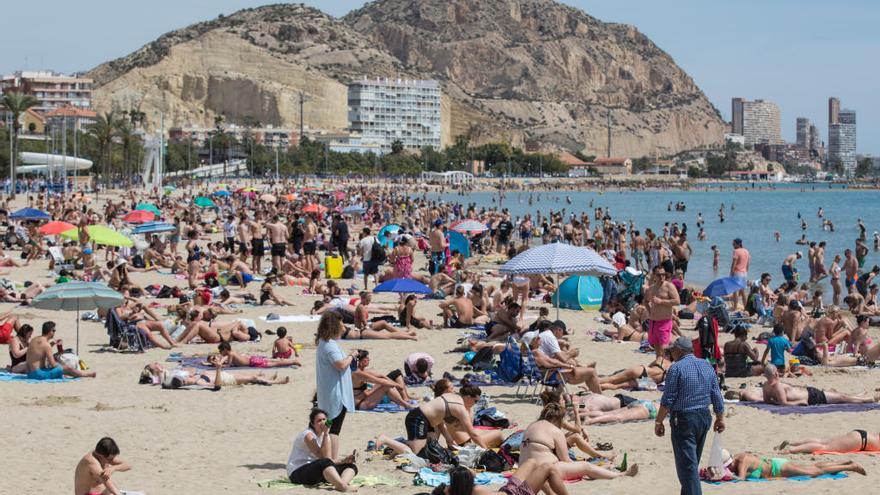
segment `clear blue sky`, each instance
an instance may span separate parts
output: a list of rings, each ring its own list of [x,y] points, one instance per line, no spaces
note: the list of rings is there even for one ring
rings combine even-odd
[[[858,111],[858,150],[862,153],[880,153],[880,108],[878,92],[877,48],[880,44],[880,4],[874,0],[670,0],[564,0],[602,20],[634,24],[670,55],[691,75],[725,117],[730,118],[730,97],[762,98],[776,102],[781,108],[784,139],[794,140],[795,117],[804,116],[814,120],[827,140],[827,97],[840,96],[843,106]],[[105,61],[124,55],[168,31],[243,8],[269,3],[261,0],[152,0],[148,1],[110,0],[44,0],[38,3],[3,1],[0,10],[5,21],[0,29],[0,74],[26,68],[44,68],[67,72],[89,69]],[[340,16],[363,4],[364,0],[304,0],[332,15]]]

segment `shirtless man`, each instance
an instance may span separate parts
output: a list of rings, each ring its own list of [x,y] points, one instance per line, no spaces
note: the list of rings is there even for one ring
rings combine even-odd
[[[665,353],[665,349],[671,338],[674,323],[673,318],[674,309],[680,302],[679,294],[675,286],[668,280],[669,274],[659,265],[653,268],[651,283],[645,292],[644,302],[649,312],[649,325],[648,339],[651,346],[655,349],[656,356],[655,363],[661,363]]]
[[[644,252],[646,244],[645,239],[641,236],[640,232],[637,230],[633,232],[632,245],[632,257],[634,261],[635,267],[638,270],[644,270]]]
[[[781,269],[786,282],[797,282],[797,269],[795,266],[796,261],[803,257],[802,253],[799,251],[789,255],[784,259]]]
[[[826,348],[830,345],[837,345],[844,341],[849,340],[851,332],[847,327],[846,323],[837,306],[831,305],[827,310],[826,314],[815,322],[813,333],[818,353],[822,352],[822,348]]]
[[[239,246],[239,252],[242,261],[246,262],[249,251],[248,247],[250,243],[250,230],[246,213],[241,213],[238,224],[236,228],[237,232],[237,238]]]
[[[253,280],[253,275],[248,265],[243,261],[236,258],[233,254],[229,254],[226,259],[230,276],[236,280],[241,288],[245,288],[249,282]]]
[[[312,215],[306,215],[303,227],[304,232],[303,243],[303,253],[306,258],[315,258],[317,250],[317,243],[318,229],[317,225],[314,221]]]
[[[730,276],[735,277],[742,282],[743,287],[748,286],[748,272],[750,265],[750,254],[748,250],[743,247],[742,240],[738,238],[733,240],[733,252],[730,272]],[[743,289],[734,293],[733,300],[733,311],[737,310],[739,300],[741,299],[745,308],[747,301],[747,292]]]
[[[255,273],[261,273],[261,265],[265,250],[264,227],[262,213],[258,211],[255,216],[254,220],[249,222],[248,224],[251,241],[252,267]]]
[[[686,274],[688,266],[689,259],[693,253],[691,246],[687,243],[687,237],[685,233],[681,233],[676,243],[672,247],[674,258],[674,268],[677,270],[681,270],[683,274]]]
[[[269,232],[271,244],[272,265],[276,273],[281,273],[281,266],[285,256],[287,248],[287,239],[289,235],[287,227],[280,220],[280,216],[276,215],[272,218],[272,222],[266,225]]]
[[[28,345],[26,357],[27,369],[27,378],[35,380],[60,379],[65,375],[73,377],[96,377],[95,371],[87,372],[58,363],[54,356],[52,347],[56,329],[55,323],[51,321],[43,322],[41,336],[32,338]],[[55,345],[61,345],[60,339]]]
[[[470,299],[466,297],[464,287],[458,286],[455,290],[454,298],[450,301],[443,301],[439,305],[443,313],[444,322],[443,325],[446,328],[468,328],[474,324],[474,309],[473,304]]]
[[[440,271],[440,266],[445,264],[445,253],[448,243],[444,234],[442,226],[443,224],[442,220],[438,219],[434,221],[434,227],[430,234],[429,239],[431,254],[430,263],[432,276]]]
[[[859,264],[851,249],[845,249],[845,255],[844,270],[846,275],[845,282],[845,286],[850,294],[855,291],[855,284],[858,277]]]
[[[799,341],[800,337],[808,322],[809,318],[799,301],[791,300],[788,307],[782,314],[780,321],[784,328],[789,341],[795,343]]]
[[[832,390],[825,391],[813,387],[795,386],[784,383],[779,379],[778,372],[775,366],[766,366],[764,370],[765,383],[762,389],[762,397],[764,402],[770,404],[796,406],[810,406],[826,404],[853,403],[874,403],[878,401],[880,393],[872,396],[864,394],[854,395],[846,394]]]
[[[103,437],[97,444],[94,450],[84,455],[75,468],[75,495],[118,495],[122,493],[111,480],[111,475],[115,472],[124,472],[130,470],[131,466],[118,458],[120,451],[114,440],[108,437]]]

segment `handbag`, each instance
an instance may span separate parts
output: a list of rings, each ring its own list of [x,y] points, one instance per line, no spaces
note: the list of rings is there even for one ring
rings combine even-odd
[[[426,444],[418,453],[418,457],[428,460],[430,464],[458,465],[459,463],[455,455],[448,449],[444,447],[435,439],[429,438]]]

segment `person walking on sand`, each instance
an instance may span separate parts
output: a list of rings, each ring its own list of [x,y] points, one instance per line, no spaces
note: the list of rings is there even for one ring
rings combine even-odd
[[[712,420],[708,408],[711,402],[715,415],[714,431],[721,433],[725,430],[724,415],[724,404],[715,370],[706,361],[693,356],[692,340],[688,337],[679,337],[671,347],[671,353],[675,363],[669,368],[665,383],[665,387],[655,421],[655,433],[659,438],[665,435],[664,419],[670,416],[672,446],[678,478],[681,486],[680,495],[702,495],[699,475],[699,463],[703,448]]]
[[[644,301],[648,308],[650,324],[648,332],[648,342],[654,349],[656,353],[656,362],[662,362],[665,350],[671,338],[673,327],[674,308],[680,303],[679,293],[675,286],[669,281],[669,275],[661,265],[656,265],[652,271],[652,276],[650,285],[646,291]]]

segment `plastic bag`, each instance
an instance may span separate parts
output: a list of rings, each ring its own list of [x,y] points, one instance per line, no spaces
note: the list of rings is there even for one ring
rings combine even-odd
[[[710,451],[708,466],[712,479],[719,479],[724,476],[725,468],[725,457],[722,434],[716,432],[714,436]]]

